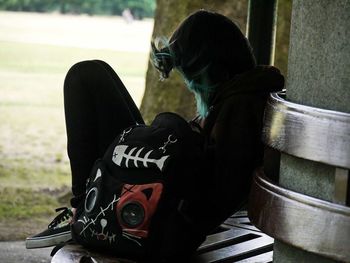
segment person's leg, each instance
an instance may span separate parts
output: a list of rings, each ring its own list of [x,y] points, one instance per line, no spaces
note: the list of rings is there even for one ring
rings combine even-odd
[[[127,127],[136,123],[140,124],[144,123],[140,113],[129,94],[117,75],[109,65],[102,61],[86,61],[75,64],[69,71],[66,77],[64,87],[64,101],[68,142],[68,154],[70,159],[72,174],[72,190],[74,197],[71,201],[73,207],[77,208],[84,195],[85,191],[86,179],[90,176],[90,171],[96,159],[102,156],[110,144],[119,133]],[[26,248],[37,248],[56,245],[72,239],[70,225],[75,209],[63,208],[58,208],[57,212],[61,212],[49,225],[47,229],[40,233],[26,239]]]
[[[121,95],[124,99],[128,105],[128,109],[130,112],[135,118],[137,122],[141,124],[144,123],[143,119],[139,110],[129,93],[122,82],[117,74],[110,65],[105,62],[101,60],[92,60],[97,63],[98,63],[106,69],[117,84],[119,88],[118,90],[121,94]]]
[[[72,174],[72,191],[74,196],[79,196],[85,194],[85,184],[95,160],[102,156],[113,139],[125,128],[136,123],[144,123],[139,111],[120,79],[111,67],[104,61],[84,61],[76,64],[71,68],[67,74],[64,85],[64,100],[68,145],[68,154],[70,159]]]

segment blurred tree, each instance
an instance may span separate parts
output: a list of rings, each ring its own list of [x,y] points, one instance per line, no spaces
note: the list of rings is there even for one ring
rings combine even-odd
[[[144,17],[146,17],[153,16],[155,7],[155,1],[153,0],[124,0],[121,5],[122,9],[123,10],[127,8],[129,8],[136,19],[141,19]]]
[[[159,75],[149,62],[146,78],[146,87],[144,96],[141,107],[141,111],[146,122],[149,123],[158,112],[169,111],[176,112],[186,118],[192,118],[195,114],[195,103],[192,94],[186,89],[180,76],[174,72],[168,79],[163,82],[159,81]],[[153,33],[152,37],[163,36],[169,37],[178,24],[187,16],[194,11],[202,8],[207,10],[216,11],[229,17],[239,25],[243,32],[245,32],[245,24],[247,12],[247,0],[239,0],[235,1],[229,0],[214,1],[210,0],[185,0],[180,2],[176,0],[157,0],[157,5],[155,13],[155,20]]]
[[[83,13],[91,15],[98,14],[121,15],[124,9],[129,8],[136,18],[142,19],[144,17],[153,17],[155,8],[155,0],[61,0],[57,1],[53,0],[0,0],[0,10],[20,11],[37,12],[43,12],[58,11],[63,14],[70,13],[79,14]]]

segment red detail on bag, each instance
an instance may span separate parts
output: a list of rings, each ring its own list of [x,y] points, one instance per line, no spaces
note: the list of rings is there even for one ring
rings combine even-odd
[[[124,184],[120,199],[116,205],[117,217],[123,231],[131,235],[138,237],[146,238],[148,236],[148,232],[151,220],[153,215],[156,210],[160,198],[163,190],[163,184],[159,183],[151,183],[153,184],[134,185]],[[128,225],[122,217],[123,208],[127,207],[129,204],[142,207],[143,211],[143,220],[135,226]],[[132,212],[131,215],[135,215]]]

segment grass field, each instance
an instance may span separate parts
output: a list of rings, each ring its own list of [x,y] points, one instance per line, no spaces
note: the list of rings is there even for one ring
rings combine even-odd
[[[144,89],[144,81],[148,58],[149,42],[154,21],[142,21],[126,24],[121,18],[77,16],[63,16],[55,14],[37,14],[0,12],[0,240],[20,239],[45,227],[55,207],[67,204],[70,182],[70,170],[66,152],[66,141],[63,110],[62,88],[65,75],[71,65],[79,61],[89,59],[103,59],[115,68],[137,104],[140,105]]]

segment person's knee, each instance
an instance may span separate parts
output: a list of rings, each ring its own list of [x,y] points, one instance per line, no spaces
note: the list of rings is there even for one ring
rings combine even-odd
[[[81,82],[83,77],[84,81],[88,78],[93,76],[98,70],[99,67],[97,63],[93,60],[85,60],[87,61],[82,61],[78,62],[72,66],[71,67],[68,71],[65,78],[64,83],[64,88],[65,90],[68,88],[77,86],[74,83]]]
[[[67,73],[66,78],[72,76],[70,75],[74,75],[78,74],[78,72],[86,71],[90,71],[94,67],[96,67],[96,65],[94,61],[90,60],[85,60],[87,61],[81,61],[75,64],[69,69]]]

